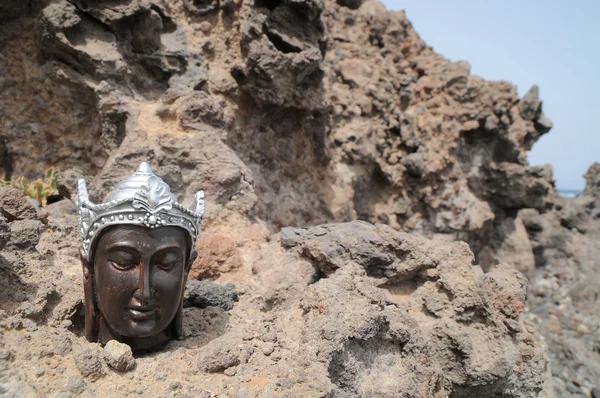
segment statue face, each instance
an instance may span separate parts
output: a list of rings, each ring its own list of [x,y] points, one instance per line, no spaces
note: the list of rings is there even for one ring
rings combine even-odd
[[[94,253],[93,271],[95,296],[98,308],[109,328],[123,337],[142,338],[153,336],[167,328],[173,320],[180,307],[186,280],[189,246],[186,232],[176,227],[163,227],[152,229],[136,226],[121,225],[105,231],[99,239]]]

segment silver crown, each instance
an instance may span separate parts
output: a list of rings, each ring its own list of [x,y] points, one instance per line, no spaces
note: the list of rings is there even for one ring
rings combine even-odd
[[[88,261],[92,261],[90,250],[93,246],[95,240],[103,229],[115,225],[136,225],[151,228],[156,228],[166,226],[174,226],[182,228],[189,234],[191,242],[190,255],[194,250],[205,210],[204,191],[196,192],[194,202],[189,210],[178,202],[175,195],[170,192],[170,187],[159,177],[155,175],[147,162],[143,162],[133,174],[119,183],[108,197],[106,203],[95,204],[90,201],[84,178],[78,181],[78,193],[76,201],[79,217],[79,230],[82,240],[84,254]]]

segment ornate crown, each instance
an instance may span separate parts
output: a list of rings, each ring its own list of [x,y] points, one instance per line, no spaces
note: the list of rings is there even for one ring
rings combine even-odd
[[[182,228],[189,234],[191,243],[190,254],[194,251],[205,209],[204,194],[203,190],[196,192],[194,202],[190,209],[185,208],[170,191],[170,187],[159,177],[155,175],[147,162],[143,162],[132,175],[120,182],[108,197],[106,203],[94,204],[89,199],[85,179],[78,180],[78,194],[76,200],[79,217],[79,230],[82,240],[84,253],[88,261],[92,260],[90,251],[95,240],[103,229],[115,225],[136,225],[151,228],[156,228],[166,226],[174,226]]]

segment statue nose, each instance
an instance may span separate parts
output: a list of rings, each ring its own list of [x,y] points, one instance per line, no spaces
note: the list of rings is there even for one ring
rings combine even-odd
[[[150,274],[146,268],[142,265],[141,269],[139,273],[138,289],[134,293],[135,298],[141,301],[147,302],[154,298],[155,294],[155,290],[152,288]]]
[[[149,303],[150,301],[154,301],[155,295],[155,290],[148,287],[141,287],[143,288],[139,288],[134,292],[133,296],[140,301],[144,303]]]

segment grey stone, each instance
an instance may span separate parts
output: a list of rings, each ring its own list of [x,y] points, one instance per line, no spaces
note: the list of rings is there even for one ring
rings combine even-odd
[[[200,371],[210,373],[220,372],[233,366],[237,366],[240,362],[240,349],[234,346],[230,346],[227,342],[220,339],[217,339],[207,346],[203,348],[200,352],[198,360],[198,367]]]
[[[102,377],[104,374],[100,357],[100,345],[93,343],[86,343],[75,347],[74,346],[72,352],[75,363],[82,376],[89,379],[90,381],[94,381]]]
[[[72,344],[71,340],[67,334],[67,332],[58,332],[58,334],[53,335],[52,338],[53,347],[59,355],[66,356],[71,352],[72,348]]]
[[[33,251],[40,239],[40,235],[44,229],[44,225],[39,220],[19,220],[11,222],[10,229],[11,235],[7,247],[11,249]]]
[[[84,392],[87,387],[87,386],[82,377],[74,375],[72,375],[68,377],[67,381],[66,390],[73,393],[78,395]]]
[[[0,189],[0,211],[9,222],[16,220],[37,219],[37,214],[36,210],[26,198],[22,191],[12,188],[4,187]]]
[[[200,281],[196,280],[189,280],[186,285],[184,296],[184,307],[190,307],[205,308],[210,306],[215,307],[219,307],[225,310],[231,310],[238,299],[236,287],[231,283],[220,285],[211,281],[204,280]]]

